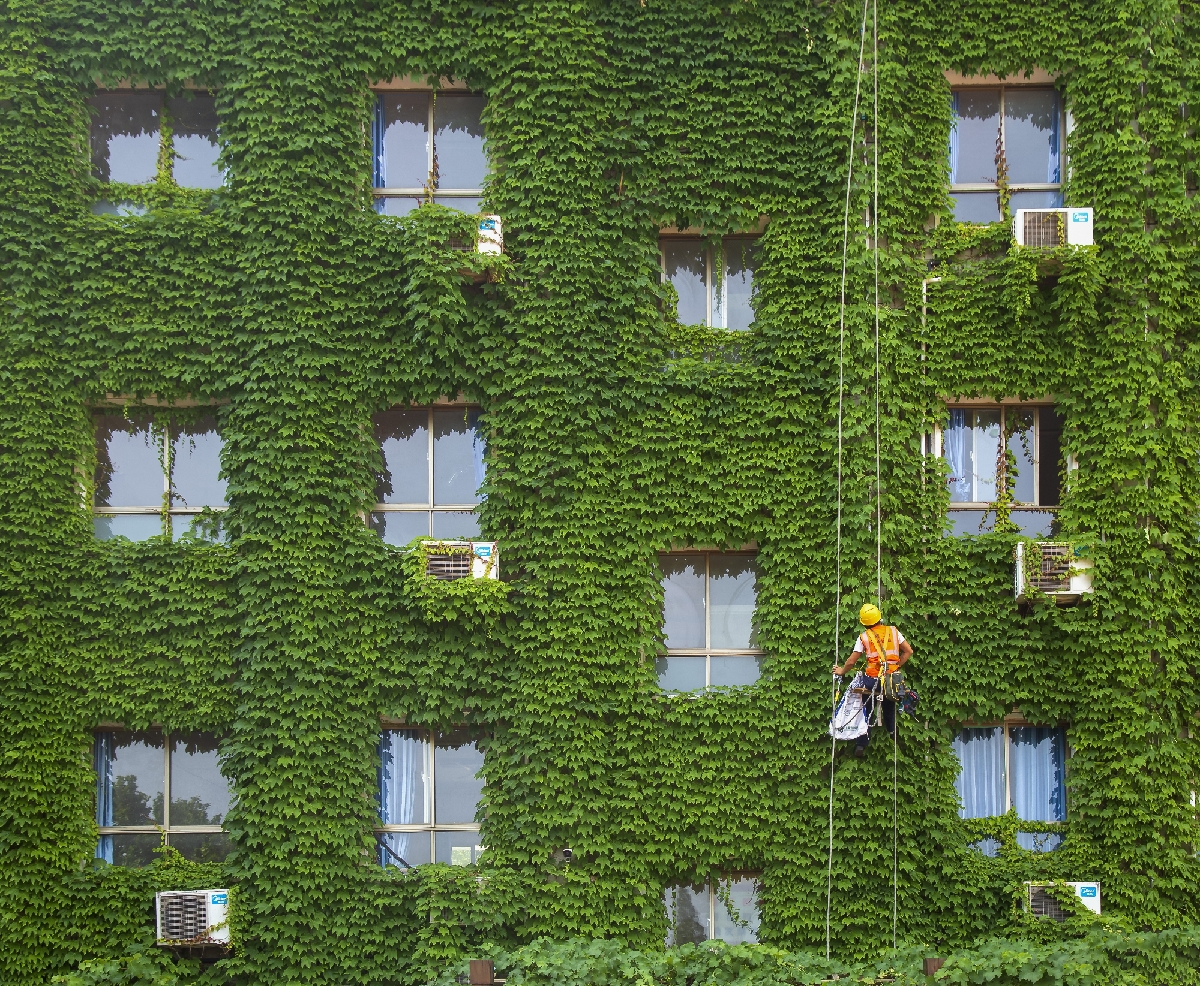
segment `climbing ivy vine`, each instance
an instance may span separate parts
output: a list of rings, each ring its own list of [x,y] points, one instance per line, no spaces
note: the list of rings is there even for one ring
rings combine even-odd
[[[847,157],[854,156],[846,318],[842,654],[874,582],[874,271],[858,218],[869,210],[871,142],[879,141],[884,614],[912,640],[921,717],[904,723],[898,754],[899,937],[947,952],[997,934],[1031,934],[1012,904],[1024,879],[1100,879],[1112,928],[1152,937],[1096,943],[1110,954],[1185,948],[1198,915],[1195,589],[1200,481],[1196,120],[1200,12],[1191,1],[880,3],[879,133],[862,120],[849,147],[862,9],[856,4],[779,2],[350,0],[10,0],[0,11],[0,284],[0,968],[4,982],[159,973],[143,950],[154,889],[231,884],[238,949],[204,976],[245,983],[419,983],[446,973],[472,948],[514,949],[538,938],[615,938],[650,954],[664,938],[663,885],[761,873],[763,961],[832,972],[780,952],[824,945],[829,672],[833,657],[840,268]],[[1094,546],[1096,594],[1072,609],[1012,600],[1013,534],[946,538],[944,477],[921,444],[951,397],[1047,397],[1065,414],[1064,448],[1076,461],[1061,511],[1063,531]],[[1068,201],[1095,208],[1098,248],[1033,256],[1014,248],[1006,228],[954,224],[947,197],[948,71],[1017,76],[1036,67],[1055,73],[1072,116]],[[380,456],[368,422],[377,409],[459,395],[480,404],[489,448],[482,528],[501,542],[505,585],[446,589],[364,526]],[[141,872],[95,864],[91,730],[110,722],[218,731],[238,800],[226,823],[236,849],[222,870],[168,858]],[[217,407],[228,478],[230,543],[94,541],[88,509],[91,408],[113,396],[135,407],[186,400]],[[403,77],[460,80],[487,95],[488,207],[504,218],[507,256],[496,262],[451,249],[473,221],[432,204],[396,220],[370,208],[372,81]],[[477,869],[382,870],[373,845],[379,717],[432,727],[486,727],[485,856]],[[768,656],[756,686],[693,697],[665,696],[655,683],[662,597],[655,555],[671,546],[739,546],[758,545],[758,634]],[[215,91],[229,183],[216,193],[178,190],[163,167],[152,187],[118,190],[149,207],[145,216],[94,216],[91,203],[114,193],[89,177],[87,95],[119,83]],[[994,719],[1017,706],[1032,720],[1068,723],[1070,810],[1059,851],[1035,856],[1015,846],[1016,819],[959,820],[950,740],[962,721]],[[873,956],[891,942],[891,750],[875,743],[865,761],[838,760],[831,936],[839,962]],[[673,292],[659,282],[658,229],[700,227],[709,238],[762,228],[753,329],[744,336],[676,323]],[[952,964],[955,980],[1020,963],[995,943]],[[988,835],[1003,844],[995,860],[968,847]]]

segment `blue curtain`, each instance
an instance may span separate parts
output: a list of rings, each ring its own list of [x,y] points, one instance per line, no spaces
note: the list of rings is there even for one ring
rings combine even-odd
[[[383,95],[378,95],[376,101],[372,131],[374,155],[373,182],[374,187],[379,188],[386,187],[386,163],[384,139],[385,127]]]
[[[956,782],[956,789],[962,802],[960,817],[967,818],[991,817],[1005,814],[1005,795],[1003,727],[966,728],[954,739],[953,748],[962,766]]]
[[[94,766],[96,777],[96,823],[100,826],[113,826],[113,778],[112,774],[113,738],[112,733],[100,733],[95,736],[94,755]],[[101,835],[98,840],[95,856],[111,864],[113,860],[113,840],[111,835]]]
[[[1066,821],[1065,773],[1065,737],[1061,729],[1054,727],[1015,727],[1010,730],[1010,748],[1011,790],[1014,806],[1019,817],[1025,821]]]
[[[967,410],[951,408],[949,422],[943,438],[944,455],[948,465],[949,475],[948,479],[951,502],[970,502],[972,498],[972,463],[970,453],[970,445],[972,434]]]

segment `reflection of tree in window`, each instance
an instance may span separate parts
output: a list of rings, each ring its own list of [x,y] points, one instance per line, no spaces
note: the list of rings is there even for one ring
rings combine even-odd
[[[113,825],[146,825],[155,824],[156,819],[162,819],[162,793],[155,795],[152,809],[150,796],[139,789],[137,775],[116,775],[113,780],[112,800],[113,804]]]

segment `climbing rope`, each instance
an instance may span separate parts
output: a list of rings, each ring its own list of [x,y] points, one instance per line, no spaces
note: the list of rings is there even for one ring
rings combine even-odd
[[[836,566],[834,660],[836,665],[840,656],[841,563],[842,541],[844,434],[843,429],[844,395],[844,357],[849,215],[855,148],[856,129],[860,100],[868,9],[868,0],[863,0],[863,12],[860,33],[860,47],[849,142],[848,167],[844,209],[840,299],[838,364],[837,465]],[[832,883],[834,782],[834,761],[836,753],[836,735],[832,735],[831,745],[827,880],[826,932],[826,957],[830,958],[831,940],[831,905]],[[835,680],[832,692],[831,723],[836,713],[837,689]],[[882,556],[877,551],[877,564]],[[878,308],[878,293],[876,293],[876,308]],[[877,116],[877,95],[876,91],[876,120]],[[877,37],[874,47],[877,53]]]

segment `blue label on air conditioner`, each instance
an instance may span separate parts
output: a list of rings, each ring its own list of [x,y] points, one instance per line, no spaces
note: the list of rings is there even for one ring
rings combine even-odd
[[[211,896],[211,903],[215,905],[222,905],[227,904],[227,893],[213,893]]]
[[[1071,213],[1071,221],[1074,223],[1086,223],[1090,221],[1089,214],[1085,211],[1076,211]]]
[[[489,544],[477,544],[474,548],[475,555],[482,558],[489,558],[492,553],[492,546]]]
[[[1079,889],[1079,897],[1097,897],[1097,888],[1093,886],[1081,886]]]

